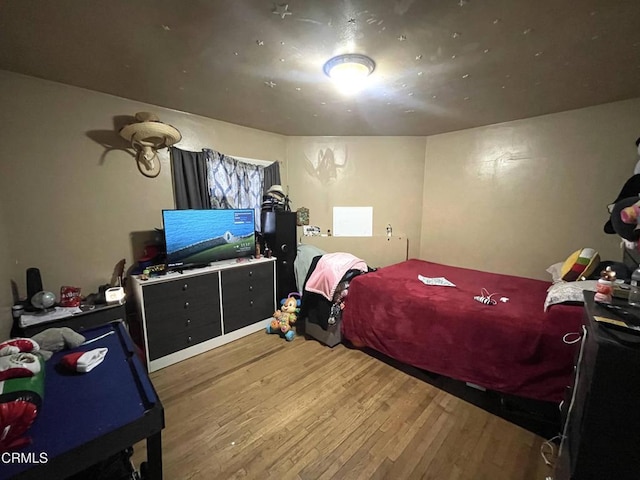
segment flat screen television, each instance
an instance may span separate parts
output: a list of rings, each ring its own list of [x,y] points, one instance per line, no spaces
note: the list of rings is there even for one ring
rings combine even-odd
[[[195,209],[193,210],[163,210],[162,214],[165,240],[166,244],[167,268],[184,268],[207,265],[217,261],[251,256],[255,254],[256,243],[255,230],[255,213],[253,209]]]

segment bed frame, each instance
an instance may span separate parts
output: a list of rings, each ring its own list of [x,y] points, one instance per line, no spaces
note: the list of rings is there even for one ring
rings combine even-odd
[[[353,348],[361,348],[370,355],[505,419],[544,437],[552,437],[560,431],[560,414],[558,405],[564,394],[565,381],[569,384],[574,348],[563,343],[563,334],[579,330],[583,310],[579,306],[555,305],[545,314],[543,308],[548,282],[487,273],[415,260],[411,260],[352,279],[341,328],[345,343]],[[479,293],[480,285],[495,289],[512,298],[510,303],[490,306],[475,302],[473,297]],[[427,277],[445,276],[456,284],[457,288],[421,285],[418,278],[423,269]],[[324,316],[329,309],[325,305],[325,311],[314,307],[316,315]],[[508,342],[510,348],[502,348],[503,342]],[[537,308],[540,314],[530,315]]]

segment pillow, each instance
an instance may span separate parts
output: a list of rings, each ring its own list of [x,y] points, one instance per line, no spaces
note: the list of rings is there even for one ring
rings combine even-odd
[[[566,282],[559,282],[552,285],[547,291],[547,296],[544,305],[544,311],[547,311],[548,307],[555,304],[565,303],[569,302],[580,303],[584,303],[583,290],[596,291],[598,280],[584,280],[586,281]]]
[[[561,270],[561,277],[563,281],[572,282],[580,279],[583,277],[588,277],[595,269],[600,262],[600,258],[598,252],[591,248],[583,248],[572,253],[563,264]]]
[[[546,270],[551,276],[552,278],[552,283],[556,283],[560,281],[562,281],[562,276],[561,271],[563,264],[563,262],[558,262],[548,267]]]

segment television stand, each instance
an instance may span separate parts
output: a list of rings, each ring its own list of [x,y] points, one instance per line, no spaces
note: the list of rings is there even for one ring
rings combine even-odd
[[[177,267],[172,267],[167,269],[167,271],[173,271],[182,274],[186,271],[191,270],[209,267],[211,265],[208,263],[203,263],[201,264],[188,264]]]
[[[146,279],[142,276],[136,275],[131,277],[142,338],[137,339],[146,356],[149,372],[154,371],[266,328],[275,310],[276,305],[275,286],[275,258],[263,258],[243,261],[234,260],[215,262],[202,268],[194,267],[184,271],[170,270],[163,275]]]

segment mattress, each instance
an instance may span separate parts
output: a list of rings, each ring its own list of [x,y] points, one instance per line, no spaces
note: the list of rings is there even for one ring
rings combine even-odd
[[[555,304],[545,312],[544,303],[550,283],[545,281],[478,271],[413,259],[354,278],[351,282],[348,297],[343,313],[341,326],[343,337],[358,347],[368,347],[409,365],[500,392],[540,400],[559,402],[563,399],[566,387],[570,385],[577,345],[564,342],[565,334],[581,332],[583,307],[579,305]],[[445,278],[456,287],[427,285],[418,277]],[[483,304],[474,299],[485,289],[497,302],[493,305]]]

